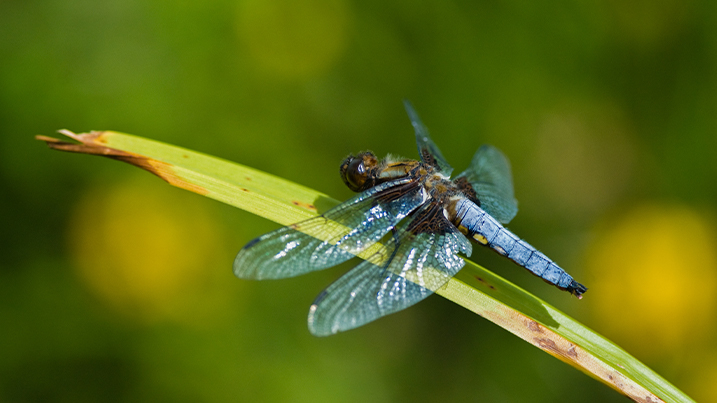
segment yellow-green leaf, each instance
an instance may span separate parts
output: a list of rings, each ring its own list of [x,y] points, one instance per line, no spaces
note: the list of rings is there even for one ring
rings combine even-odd
[[[517,336],[604,383],[638,402],[679,402],[692,401],[689,397],[616,345],[533,295],[468,260],[462,271],[436,293],[499,325]],[[53,149],[104,156],[129,163],[153,173],[173,185],[195,192],[256,214],[284,225],[290,224],[316,215],[340,203],[327,195],[283,179],[242,165],[170,145],[130,135],[110,131],[94,132],[78,135],[68,131],[60,132],[78,142],[74,143],[37,135]]]

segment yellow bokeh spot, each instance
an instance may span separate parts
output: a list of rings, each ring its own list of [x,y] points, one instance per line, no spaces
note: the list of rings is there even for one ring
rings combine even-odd
[[[177,197],[176,190],[152,179],[153,186],[140,182],[129,182],[110,188],[103,187],[91,190],[80,200],[71,218],[69,234],[70,248],[80,276],[100,299],[121,313],[145,321],[168,319],[181,321],[192,320],[207,314],[216,298],[201,299],[201,304],[192,303],[197,296],[205,294],[221,295],[220,281],[214,281],[220,273],[216,271],[218,258],[222,253],[220,229],[198,202],[192,201],[191,196]]]
[[[324,71],[336,61],[346,47],[349,15],[348,4],[343,0],[247,0],[242,3],[239,10],[238,25],[239,36],[255,66],[267,75],[291,79],[303,79]]]
[[[589,251],[587,267],[592,278],[590,286],[590,304],[600,325],[599,330],[608,336],[613,337],[629,351],[643,357],[668,355],[673,356],[688,348],[691,342],[704,340],[714,326],[714,321],[717,284],[717,252],[715,248],[716,237],[709,219],[686,207],[674,206],[648,205],[637,208],[599,231],[595,243]]]

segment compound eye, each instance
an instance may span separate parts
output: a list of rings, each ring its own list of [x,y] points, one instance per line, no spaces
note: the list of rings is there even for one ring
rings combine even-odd
[[[348,156],[342,163],[340,169],[340,174],[343,181],[352,191],[357,192],[363,191],[371,187],[376,185],[376,172],[379,166],[379,162],[373,153],[369,152],[365,152],[355,156]]]
[[[362,158],[355,158],[349,162],[346,172],[346,176],[345,179],[347,184],[351,190],[356,191],[361,190],[366,181],[367,177],[367,171]]]

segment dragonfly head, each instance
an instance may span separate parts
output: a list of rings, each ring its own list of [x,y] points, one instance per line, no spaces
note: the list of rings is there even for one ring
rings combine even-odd
[[[379,162],[375,155],[370,152],[364,152],[356,156],[350,155],[342,162],[340,169],[341,176],[346,185],[354,192],[360,192],[370,188],[376,185],[375,180],[375,170],[378,166]]]

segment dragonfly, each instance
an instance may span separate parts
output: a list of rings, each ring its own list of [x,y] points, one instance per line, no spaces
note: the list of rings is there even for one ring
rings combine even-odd
[[[380,161],[371,151],[348,156],[340,165],[341,179],[357,195],[316,217],[267,233],[247,243],[235,258],[233,269],[237,278],[258,280],[287,278],[332,267],[359,255],[365,259],[325,289],[311,305],[308,317],[309,331],[316,336],[326,336],[358,327],[416,304],[447,283],[466,263],[459,255],[471,256],[473,243],[484,245],[513,261],[547,282],[580,298],[588,290],[546,256],[505,228],[518,212],[509,162],[502,152],[490,145],[481,146],[464,172],[451,179],[452,170],[409,101],[403,102],[415,132],[420,160],[401,159],[389,156]]]

